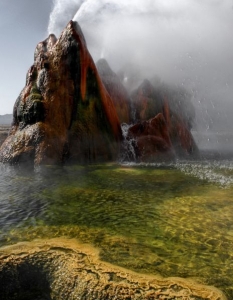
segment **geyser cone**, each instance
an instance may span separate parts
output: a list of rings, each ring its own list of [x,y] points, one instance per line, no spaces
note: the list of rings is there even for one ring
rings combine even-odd
[[[91,56],[87,48],[84,36],[77,22],[70,21],[57,41],[55,35],[50,35],[46,40],[38,44],[35,51],[34,63],[28,72],[25,86],[15,103],[13,115],[13,122],[10,134],[0,149],[0,161],[13,163],[31,160],[36,164],[53,163],[58,163],[68,159],[73,161],[86,162],[114,160],[117,156],[119,143],[121,139],[121,130],[116,110],[110,97],[103,85]]]

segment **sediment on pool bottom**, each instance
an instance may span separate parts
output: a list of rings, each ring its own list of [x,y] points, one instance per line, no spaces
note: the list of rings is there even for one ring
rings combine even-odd
[[[123,299],[146,299],[151,300],[155,299],[178,300],[227,300],[222,292],[214,287],[202,285],[190,280],[178,278],[165,278],[140,274],[100,261],[98,257],[98,250],[88,245],[79,244],[76,240],[58,239],[50,239],[16,244],[16,245],[4,247],[0,249],[0,300],[54,300],[93,299],[97,300],[114,299],[120,300]]]

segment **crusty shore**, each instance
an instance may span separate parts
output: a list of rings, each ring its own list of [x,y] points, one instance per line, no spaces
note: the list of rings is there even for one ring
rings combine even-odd
[[[65,239],[57,239],[39,240],[31,242],[19,243],[15,245],[4,247],[0,249],[0,297],[2,300],[21,299],[41,299],[45,300],[50,299],[56,300],[91,299],[100,300],[115,299],[119,300],[124,299],[141,299],[191,300],[227,300],[221,291],[213,287],[200,284],[188,279],[176,278],[165,278],[140,274],[100,261],[98,255],[98,250],[88,245],[79,244],[77,240]]]

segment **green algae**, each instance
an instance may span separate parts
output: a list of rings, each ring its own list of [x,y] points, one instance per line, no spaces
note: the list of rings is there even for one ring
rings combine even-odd
[[[232,187],[222,188],[220,186],[184,173],[173,166],[155,168],[139,166],[132,167],[113,165],[91,165],[59,168],[52,167],[47,169],[47,185],[40,192],[38,196],[43,203],[47,203],[46,207],[38,216],[29,217],[5,234],[4,244],[10,244],[23,240],[31,240],[39,238],[46,238],[61,237],[76,238],[86,243],[91,243],[100,248],[100,255],[101,259],[139,272],[167,276],[191,277],[201,282],[213,285],[223,290],[231,300],[233,293],[233,273],[232,269],[233,259],[233,212]]]

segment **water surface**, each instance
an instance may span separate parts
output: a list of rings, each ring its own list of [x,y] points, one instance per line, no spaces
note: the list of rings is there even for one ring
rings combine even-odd
[[[127,164],[123,165],[113,164],[82,166],[53,167],[49,166],[33,170],[0,165],[0,244],[4,245],[39,238],[59,237],[76,238],[84,242],[90,243],[100,248],[101,259],[139,272],[169,276],[191,277],[200,282],[213,285],[223,290],[229,299],[233,299],[233,162],[229,160],[211,161],[205,160],[193,162],[179,161],[169,164]]]

